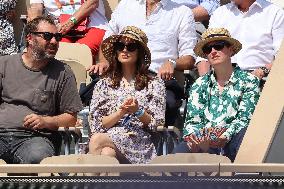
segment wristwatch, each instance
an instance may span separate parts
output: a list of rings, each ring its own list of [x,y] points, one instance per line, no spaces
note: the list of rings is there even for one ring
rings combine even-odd
[[[175,69],[177,64],[176,60],[172,59],[168,59],[168,61],[172,63],[174,67]]]
[[[260,68],[263,72],[264,73],[264,77],[267,77],[270,71],[270,70],[265,67],[260,67]]]

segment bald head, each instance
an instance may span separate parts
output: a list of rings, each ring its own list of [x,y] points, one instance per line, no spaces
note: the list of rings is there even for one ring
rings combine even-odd
[[[247,11],[249,8],[256,0],[230,0],[235,3],[241,11]]]

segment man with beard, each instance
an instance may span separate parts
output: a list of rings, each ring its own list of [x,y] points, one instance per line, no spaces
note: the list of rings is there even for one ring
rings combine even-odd
[[[38,17],[28,23],[26,27],[27,52],[10,56],[4,56],[0,58],[0,158],[4,160],[8,163],[39,163],[43,158],[58,154],[61,143],[61,137],[57,131],[59,127],[71,127],[75,125],[77,112],[81,110],[82,106],[76,87],[75,77],[69,66],[53,58],[57,52],[60,41],[62,37],[52,20],[46,17]]]

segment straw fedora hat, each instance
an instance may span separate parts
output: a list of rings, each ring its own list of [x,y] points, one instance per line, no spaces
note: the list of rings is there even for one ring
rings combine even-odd
[[[233,54],[232,56],[239,52],[241,50],[242,46],[242,44],[237,40],[231,37],[231,36],[228,30],[224,28],[209,28],[202,34],[201,39],[196,45],[194,49],[195,54],[200,57],[207,58],[207,55],[203,52],[202,48],[207,44],[214,41],[225,41],[232,45],[233,49]]]
[[[102,52],[104,56],[109,63],[112,63],[113,59],[114,47],[114,43],[118,42],[118,40],[122,37],[126,37],[134,40],[142,46],[140,47],[143,47],[145,51],[145,62],[147,66],[149,66],[151,62],[151,54],[149,49],[147,46],[148,39],[145,33],[140,29],[134,26],[128,26],[124,28],[119,35],[113,35],[107,38],[103,41],[101,46]]]

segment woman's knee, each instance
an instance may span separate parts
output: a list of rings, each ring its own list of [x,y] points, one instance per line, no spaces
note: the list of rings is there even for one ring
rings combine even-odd
[[[94,133],[90,139],[89,146],[90,153],[94,152],[98,150],[100,150],[104,147],[112,143],[111,139],[110,139],[106,133],[96,133],[95,135]]]
[[[102,155],[111,156],[112,157],[116,157],[116,152],[113,148],[109,147],[104,147],[103,149],[102,147],[101,154]]]

